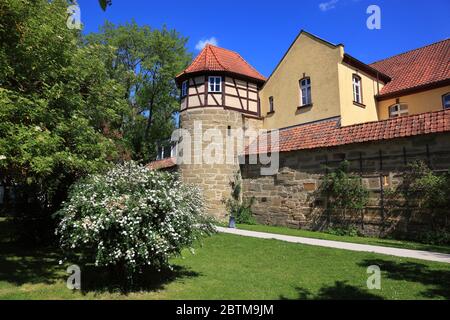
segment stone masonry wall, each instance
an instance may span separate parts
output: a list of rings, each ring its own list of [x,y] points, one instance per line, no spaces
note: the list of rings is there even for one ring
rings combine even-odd
[[[383,194],[386,189],[399,183],[406,164],[414,160],[422,160],[426,162],[435,170],[448,170],[450,166],[450,133],[444,134],[428,135],[369,143],[356,144],[333,148],[309,150],[303,150],[280,154],[280,169],[277,175],[271,176],[260,176],[260,165],[241,165],[244,197],[254,197],[256,201],[252,211],[259,223],[285,226],[315,230],[322,230],[334,225],[350,224],[358,227],[361,232],[367,235],[384,236],[390,234],[403,234],[427,229],[427,217],[422,213],[416,213],[409,217],[402,213],[392,214],[388,213],[384,206]],[[325,165],[336,168],[343,159],[349,160],[351,172],[361,175],[363,183],[370,191],[370,202],[368,207],[356,216],[343,217],[338,213],[331,215],[325,214],[323,199],[319,199],[314,195],[325,172]]]
[[[201,159],[203,152],[211,142],[203,140],[201,144],[196,142],[193,137],[191,145],[192,154],[196,155],[198,159],[191,158],[191,164],[182,164],[177,167],[184,182],[200,186],[203,190],[203,195],[205,199],[207,213],[219,219],[224,219],[226,215],[226,211],[224,206],[222,200],[230,197],[231,192],[230,181],[232,181],[234,174],[240,170],[237,157],[235,155],[233,164],[205,164]],[[209,129],[219,129],[223,137],[227,137],[228,129],[247,129],[259,126],[257,119],[248,120],[242,113],[230,110],[226,110],[221,108],[209,108],[205,107],[183,111],[180,116],[181,128],[188,130],[193,135],[195,123],[201,124],[201,130],[203,134]],[[202,145],[202,150],[198,147]],[[194,160],[198,160],[197,165]]]

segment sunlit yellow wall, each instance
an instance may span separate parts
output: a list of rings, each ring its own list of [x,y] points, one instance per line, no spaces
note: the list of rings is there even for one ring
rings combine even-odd
[[[337,116],[340,114],[340,102],[338,65],[343,53],[343,47],[329,45],[306,34],[302,33],[297,39],[283,60],[260,92],[261,106],[261,115],[265,117],[264,122],[264,128],[269,129],[280,128]],[[312,91],[312,107],[296,110],[300,104],[300,94],[299,81],[304,75],[311,77]],[[275,113],[268,115],[269,109],[269,96],[274,96]]]
[[[413,94],[398,97],[400,102],[408,105],[409,114],[417,114],[426,112],[442,110],[443,109],[442,96],[445,94],[450,92],[450,86],[446,86],[439,88],[425,91]],[[388,108],[396,103],[396,98],[380,101],[378,103],[378,111],[379,119],[382,120],[390,118]]]
[[[378,92],[378,87],[381,91],[383,85],[380,80],[379,87],[376,79],[362,72],[355,68],[344,63],[339,63],[338,67],[339,73],[340,108],[341,112],[341,123],[343,126],[372,121],[377,121],[378,117],[375,96]],[[353,74],[357,74],[361,78],[362,92],[362,102],[363,106],[353,104]]]

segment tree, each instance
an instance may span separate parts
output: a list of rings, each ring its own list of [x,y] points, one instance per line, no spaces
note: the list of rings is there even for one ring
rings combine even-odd
[[[51,2],[44,0],[3,0],[0,4],[0,101],[0,168],[4,179],[11,185],[21,185],[16,194],[22,197],[27,209],[32,210],[36,217],[40,211],[46,217],[58,207],[71,183],[86,174],[106,169],[111,161],[126,158],[127,150],[121,133],[122,119],[127,116],[128,106],[124,98],[125,90],[122,84],[111,78],[105,61],[114,54],[106,48],[93,45],[83,46],[79,32],[66,27],[68,1],[56,0]],[[29,205],[30,198],[37,204]]]
[[[105,11],[107,7],[111,5],[112,4],[112,0],[99,0],[99,3],[102,9]]]
[[[154,159],[156,144],[159,140],[169,137],[174,128],[174,121],[173,117],[179,107],[179,101],[178,90],[174,81],[175,76],[185,68],[191,59],[191,55],[187,53],[186,46],[187,40],[174,30],[168,30],[165,26],[160,30],[152,29],[148,26],[138,26],[135,22],[116,26],[107,21],[98,33],[91,34],[86,37],[86,43],[91,44],[107,46],[114,49],[114,57],[107,62],[111,76],[119,82],[126,88],[125,97],[133,114],[131,118],[126,119],[124,126],[125,137],[132,147],[134,158],[146,161]]]

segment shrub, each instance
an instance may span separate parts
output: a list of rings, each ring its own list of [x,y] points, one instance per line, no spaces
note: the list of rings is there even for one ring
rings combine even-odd
[[[450,245],[450,232],[442,230],[440,231],[429,231],[419,234],[416,239],[413,239],[425,244],[436,245]]]
[[[117,267],[130,279],[136,272],[148,267],[159,269],[170,266],[168,260],[173,255],[178,255],[184,247],[190,247],[194,241],[214,231],[211,219],[203,215],[203,202],[198,188],[182,185],[177,175],[153,171],[132,162],[118,165],[103,175],[92,175],[77,183],[72,187],[68,201],[58,213],[61,218],[56,232],[60,237],[60,245],[66,253],[80,252],[83,258],[102,267],[108,266]]]
[[[347,236],[352,237],[361,236],[360,232],[359,231],[356,227],[352,226],[348,226],[350,227],[332,227],[330,228],[325,232],[333,235],[342,236]]]
[[[368,190],[362,185],[360,177],[349,174],[348,171],[349,163],[344,160],[338,168],[325,176],[317,192],[323,197],[327,199],[328,210],[332,212],[336,210],[342,210],[344,214],[348,211],[358,211],[364,209],[368,202],[369,196]]]
[[[387,209],[393,212],[400,210],[404,211],[410,215],[414,212],[424,215],[428,215],[431,229],[433,233],[438,233],[446,228],[450,204],[450,172],[436,173],[431,170],[427,164],[422,161],[416,161],[409,164],[403,176],[402,182],[396,187],[386,191],[386,205]]]
[[[255,198],[242,199],[241,193],[242,187],[242,181],[238,171],[234,176],[234,179],[230,182],[231,190],[231,197],[228,199],[223,199],[223,203],[224,203],[228,212],[231,216],[235,217],[236,223],[241,224],[248,224],[252,225],[257,223],[253,216],[251,208],[255,202]]]

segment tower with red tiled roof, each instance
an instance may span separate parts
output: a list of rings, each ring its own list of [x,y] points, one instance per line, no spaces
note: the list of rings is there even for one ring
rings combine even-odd
[[[207,208],[209,214],[222,219],[227,214],[222,200],[230,196],[230,182],[239,170],[237,141],[232,150],[226,148],[225,141],[230,134],[239,130],[245,131],[252,128],[257,129],[262,127],[259,94],[259,90],[265,82],[265,78],[236,52],[210,45],[207,45],[186,69],[176,77],[176,81],[181,91],[180,114],[180,127],[190,134],[190,138],[182,137],[190,147],[182,151],[183,155],[181,164],[179,154],[178,167],[184,182],[198,185],[202,188]],[[211,146],[211,139],[217,139],[222,140],[222,149],[216,146],[221,143],[216,141]],[[214,131],[214,138],[208,135]],[[185,139],[192,139],[188,144]],[[197,136],[201,133],[202,137]]]

